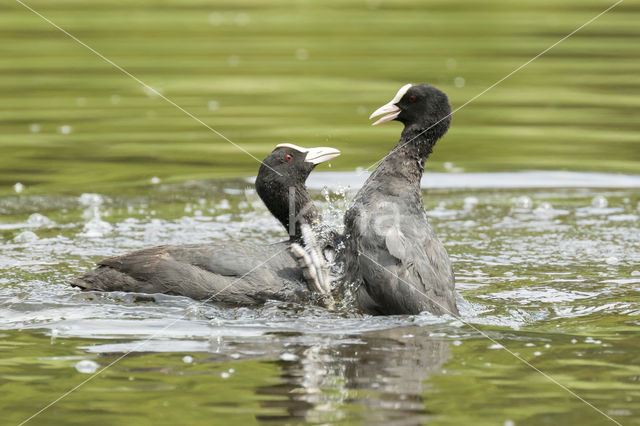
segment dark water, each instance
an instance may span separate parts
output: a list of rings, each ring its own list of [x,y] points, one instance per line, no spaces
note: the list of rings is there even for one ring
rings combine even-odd
[[[431,189],[424,192],[432,222],[453,258],[459,290],[467,302],[461,305],[462,319],[429,316],[365,317],[343,309],[331,313],[320,308],[271,302],[260,308],[222,308],[179,297],[82,293],[65,285],[65,280],[90,266],[95,259],[161,243],[194,243],[227,238],[266,243],[283,238],[283,232],[243,180],[156,185],[132,195],[18,196],[2,198],[0,319],[3,339],[0,344],[0,382],[4,392],[0,404],[6,424],[19,423],[102,367],[128,355],[34,419],[33,424],[106,423],[126,424],[299,422],[416,424],[607,424],[609,420],[501,348],[501,344],[623,424],[636,424],[640,409],[638,330],[640,314],[640,236],[638,229],[640,194],[637,189]],[[327,220],[337,225],[348,198],[336,188],[314,194]],[[331,174],[319,174],[313,186],[332,180]]]

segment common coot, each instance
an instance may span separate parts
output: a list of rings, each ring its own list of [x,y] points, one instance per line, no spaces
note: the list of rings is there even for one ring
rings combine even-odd
[[[268,245],[260,245],[243,242],[217,242],[202,244],[160,246],[98,261],[98,267],[71,281],[72,285],[87,290],[170,294],[234,305],[248,305],[261,304],[270,299],[297,302],[311,301],[315,293],[323,293],[319,299],[325,306],[331,303],[322,256],[315,244],[313,233],[307,228],[318,218],[318,212],[305,187],[305,181],[316,165],[334,158],[341,154],[337,149],[324,147],[307,149],[291,144],[280,144],[262,162],[255,184],[257,192],[271,213],[291,232],[288,240]]]
[[[371,175],[357,194],[345,216],[345,270],[347,282],[355,283],[357,300],[361,309],[372,314],[417,314],[425,310],[435,314],[457,314],[454,275],[448,254],[429,224],[423,202],[420,184],[425,162],[437,141],[446,133],[450,124],[451,109],[447,96],[435,87],[424,85],[404,85],[391,101],[374,112],[370,118],[384,115],[373,125],[395,120],[405,124],[400,140]]]

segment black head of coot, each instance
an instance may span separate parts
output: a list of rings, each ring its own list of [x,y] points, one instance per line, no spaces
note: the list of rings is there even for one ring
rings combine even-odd
[[[408,130],[415,132],[428,130],[438,138],[445,134],[451,124],[451,107],[447,95],[439,89],[427,84],[415,85],[407,84],[400,89],[392,100],[375,111],[370,118],[385,115],[372,125],[380,124],[394,120],[402,122]]]
[[[317,215],[317,211],[309,195],[305,185],[306,180],[313,169],[319,164],[337,157],[341,153],[336,149],[327,147],[305,148],[292,144],[279,144],[263,161],[256,179],[256,191],[272,214],[280,221],[290,234],[292,230],[289,226],[290,218],[295,217],[296,221],[295,232],[289,237],[294,238],[300,238],[299,222],[303,221],[309,223],[313,221]],[[292,212],[290,208],[292,201],[296,209]]]

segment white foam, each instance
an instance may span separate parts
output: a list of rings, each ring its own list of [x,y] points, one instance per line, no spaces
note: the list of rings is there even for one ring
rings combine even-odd
[[[91,374],[95,372],[100,366],[99,364],[94,361],[90,360],[82,360],[75,364],[75,368],[78,372],[87,374]]]

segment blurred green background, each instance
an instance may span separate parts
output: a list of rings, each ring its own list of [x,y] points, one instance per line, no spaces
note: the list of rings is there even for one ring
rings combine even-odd
[[[456,108],[612,4],[608,0],[464,1],[386,1],[374,0],[306,1],[102,0],[90,1],[32,0],[28,4],[261,159],[278,143],[291,142],[307,146],[329,145],[343,150],[343,156],[334,162],[333,169],[348,170],[365,167],[384,156],[398,139],[399,123],[372,128],[367,118],[374,109],[388,101],[402,84],[428,82],[445,90]],[[27,192],[69,192],[106,191],[145,184],[155,175],[165,181],[254,174],[257,162],[83,47],[13,0],[0,3],[0,193],[9,193],[16,182],[24,183]],[[640,5],[628,0],[455,114],[449,134],[440,142],[428,166],[429,170],[493,171],[531,169],[593,170],[632,173],[640,172]]]

